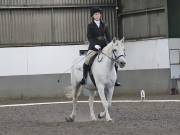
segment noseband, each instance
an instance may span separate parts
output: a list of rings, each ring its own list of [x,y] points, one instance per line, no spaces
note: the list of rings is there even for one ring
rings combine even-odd
[[[121,57],[124,57],[126,55],[122,55],[122,54],[118,56],[116,56],[115,52],[117,51],[114,50],[112,51],[115,58],[113,59],[112,57],[113,61],[117,62],[116,61]]]
[[[117,62],[117,61],[120,57],[124,57],[126,55],[122,55],[122,54],[118,56],[116,56],[115,51],[117,50],[114,50],[112,51],[115,58],[109,56],[105,53],[102,51],[98,54],[102,53],[103,54],[111,60],[111,61],[116,62]],[[101,60],[102,60],[102,59],[101,58]],[[99,62],[100,62],[100,61],[99,60]]]

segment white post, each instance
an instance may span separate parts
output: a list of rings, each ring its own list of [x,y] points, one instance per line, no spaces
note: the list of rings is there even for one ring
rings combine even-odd
[[[141,97],[141,101],[145,100],[145,91],[142,89],[140,92]]]

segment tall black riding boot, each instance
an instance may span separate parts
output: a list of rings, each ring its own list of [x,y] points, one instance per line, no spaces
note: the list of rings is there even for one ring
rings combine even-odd
[[[83,64],[83,77],[81,81],[80,80],[80,84],[84,85],[86,82],[87,77],[89,69],[89,65]]]
[[[116,86],[120,86],[122,84],[116,80],[115,85]],[[115,63],[115,68],[117,74],[118,68],[118,67]]]

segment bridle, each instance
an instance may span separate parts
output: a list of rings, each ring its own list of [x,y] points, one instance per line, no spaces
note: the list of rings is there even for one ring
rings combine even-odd
[[[125,54],[122,55],[122,54],[118,56],[116,56],[115,52],[117,51],[115,50],[112,51],[115,58],[113,59],[112,57],[113,61],[117,61],[120,57],[125,57]]]
[[[104,54],[103,50],[99,51],[98,54],[98,61],[101,62],[103,58],[102,57],[99,61],[99,55],[102,53],[103,54],[111,60],[111,61],[116,62],[117,62],[117,60],[121,57],[125,57],[125,52],[124,55],[122,54],[118,56],[117,56],[115,52],[116,52],[115,48],[114,50],[112,50],[114,58],[109,56],[105,53]]]

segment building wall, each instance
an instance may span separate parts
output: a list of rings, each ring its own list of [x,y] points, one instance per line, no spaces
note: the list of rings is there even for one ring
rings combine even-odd
[[[170,62],[171,72],[171,79],[180,79],[180,39],[178,38],[170,38],[169,41],[168,45],[169,43]]]
[[[81,0],[22,0],[1,0],[0,3],[0,47],[17,46],[38,46],[42,45],[46,46],[50,45],[69,44],[82,44],[87,41],[86,34],[87,25],[91,22],[90,13],[90,8],[94,6],[99,6],[104,10],[103,20],[108,23],[111,35],[115,35],[115,7],[116,5],[114,0],[85,0],[87,1]]]
[[[168,0],[168,20],[169,34],[169,38],[180,38],[180,25],[179,27],[180,21],[180,10],[179,6],[180,2],[179,0]]]
[[[126,50],[127,56],[126,55],[127,62],[128,60],[126,67],[122,70],[135,70],[154,69],[158,69],[169,68],[169,58],[168,39],[154,39],[156,40],[152,40],[136,41],[126,42],[125,47],[126,45]]]
[[[87,49],[88,45],[73,45],[71,46],[54,46],[32,47],[28,47],[0,48],[0,61],[1,65],[0,70],[0,76],[25,75],[48,74],[63,73],[70,73],[70,68],[74,60],[79,57],[79,51]],[[123,70],[134,70],[155,69],[170,68],[169,63],[169,58],[168,39],[158,39],[154,40],[149,40],[134,42],[125,42],[127,65]]]
[[[21,97],[52,97],[56,96],[60,97],[64,96],[64,91],[70,87],[70,68],[74,62],[80,62],[76,61],[79,56],[79,50],[87,49],[87,45],[73,45],[71,46],[56,46],[40,47],[0,48],[1,67],[0,68],[0,97],[10,97],[14,98]],[[118,78],[122,82],[122,87],[115,88],[115,94],[138,94],[140,89],[145,89],[147,93],[153,94],[160,93],[167,93],[170,88],[170,73],[169,56],[168,39],[158,39],[154,40],[148,40],[133,42],[125,42],[127,66],[123,69],[119,69]]]
[[[119,1],[120,9],[118,14],[119,16],[119,29],[121,38],[123,36],[127,37],[125,38],[127,39],[137,39],[157,37],[168,37],[168,26],[167,7],[167,0],[121,0]]]
[[[24,47],[4,48],[0,48],[0,59],[1,63],[0,70],[0,76],[5,76],[24,75],[34,75],[45,74],[66,73],[70,73],[70,69],[75,58],[76,59],[79,55],[79,50],[82,49],[87,49],[87,45],[74,45],[70,46],[53,46],[33,47]]]

